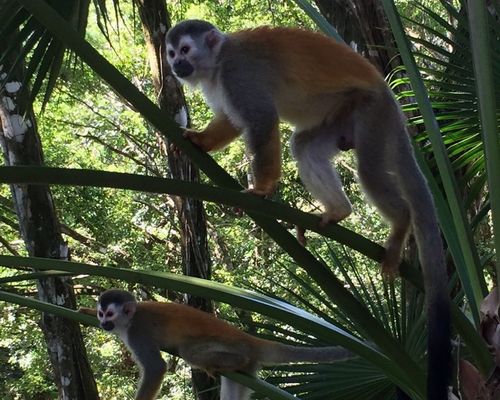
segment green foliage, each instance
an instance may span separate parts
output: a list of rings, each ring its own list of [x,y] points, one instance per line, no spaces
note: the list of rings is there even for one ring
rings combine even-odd
[[[477,109],[479,101],[476,87],[487,74],[478,75],[473,67],[472,53],[474,48],[470,39],[470,21],[465,2],[457,2],[454,8],[447,1],[440,1],[433,7],[421,3],[417,8],[426,21],[417,23],[409,18],[408,25],[412,27],[418,26],[420,32],[411,34],[412,42],[416,44],[414,54],[419,63],[440,131],[450,162],[459,195],[460,211],[451,209],[453,216],[441,217],[442,222],[448,221],[456,226],[454,230],[459,233],[459,238],[447,238],[470,303],[478,302],[484,297],[488,275],[495,275],[492,257],[495,252],[491,232],[492,220],[496,219],[496,212],[489,216],[490,203],[487,182],[490,178],[489,187],[495,191],[495,173],[498,169],[498,160],[485,154],[498,154],[498,146],[494,139],[485,147],[481,130],[481,120]],[[492,38],[486,41],[486,53],[483,58],[491,57],[492,70],[496,72],[500,50],[497,38],[500,26],[493,16],[488,14],[484,28]],[[498,105],[490,104],[493,121],[484,134],[498,132],[500,109]],[[406,109],[415,112],[411,122],[423,130],[421,113],[415,113],[417,106],[411,100]],[[493,101],[500,96],[500,85],[497,78],[486,85],[492,90],[488,97]],[[418,137],[425,152],[430,152],[434,146],[428,140],[427,130]],[[486,168],[485,159],[489,159],[497,167]],[[408,84],[405,79],[394,81],[396,86]],[[430,158],[429,165],[432,172],[436,170],[435,162]],[[414,93],[406,90],[402,96],[411,99]],[[436,25],[441,26],[441,33],[436,33]],[[478,244],[471,243],[474,233]],[[477,314],[477,307],[472,307],[472,312]],[[476,274],[485,269],[485,274]],[[461,242],[454,248],[454,242]],[[493,201],[499,197],[495,193]],[[446,188],[446,178],[443,184]]]
[[[192,187],[189,195],[201,197],[221,193],[227,198],[206,204],[214,281],[237,287],[248,287],[275,299],[279,311],[263,308],[261,298],[235,289],[204,283],[195,292],[246,309],[242,310],[221,303],[216,306],[218,314],[255,334],[281,341],[319,345],[338,343],[337,326],[356,337],[377,341],[387,359],[368,349],[361,348],[362,359],[330,366],[301,365],[264,371],[264,379],[304,398],[392,398],[396,384],[421,397],[425,346],[422,293],[406,282],[390,284],[381,281],[375,260],[381,256],[380,248],[338,226],[323,230],[316,228],[317,219],[246,196],[225,190]],[[96,19],[108,14],[91,8],[85,37],[106,59],[97,59],[88,48],[73,46],[73,50],[92,66],[79,62],[62,64],[61,79],[45,86],[53,95],[42,113],[42,100],[36,106],[47,166],[94,169],[159,177],[169,175],[166,160],[158,144],[157,129],[177,140],[205,173],[204,182],[235,189],[239,187],[211,160],[180,141],[179,131],[146,100],[155,101],[139,23],[130,2],[121,2],[121,13],[99,28]],[[133,191],[110,188],[117,180],[116,175],[105,184],[52,186],[55,201],[74,261],[122,268],[95,268],[73,278],[80,305],[92,306],[97,292],[113,285],[135,290],[142,298],[177,299],[187,290],[185,280],[168,280],[162,272],[181,273],[180,234],[171,197],[154,190]],[[468,197],[467,208],[477,200],[486,208],[487,199],[483,187],[486,177],[478,133],[472,67],[464,14],[456,15],[456,24],[447,25],[439,18],[453,14],[428,0],[416,7],[404,1],[398,2],[412,29],[417,60],[426,80],[454,171],[467,170],[459,186]],[[0,391],[16,399],[54,394],[54,387],[47,373],[44,343],[36,324],[39,315],[30,306],[14,307],[0,301],[0,362]],[[233,1],[168,1],[173,21],[190,18],[208,18],[225,31],[265,24],[313,27],[310,18],[291,2]],[[120,342],[93,328],[85,328],[86,344],[102,398],[129,398],[133,392],[138,372]],[[357,212],[342,225],[381,244],[388,230],[373,207],[367,206],[352,173],[353,158],[347,153],[337,162],[348,194]],[[285,144],[282,185],[271,200],[316,213],[319,207],[302,186]],[[434,181],[436,198],[442,203],[440,218],[455,263],[463,267],[461,279],[466,280],[477,266],[466,262],[456,235],[458,218],[453,219],[438,186],[446,177]],[[214,156],[218,164],[242,185],[246,187],[248,164],[241,141]],[[182,399],[191,397],[189,370],[175,358],[168,357],[174,374],[166,376],[162,398]],[[454,307],[456,327],[478,364],[483,366],[485,350],[464,314]],[[9,202],[0,201],[0,238],[23,254],[23,247],[16,231],[15,215]],[[197,91],[188,91],[192,126],[199,129],[212,117]],[[29,296],[35,288],[31,281],[8,281],[13,271],[2,266],[0,270],[0,289]],[[308,228],[308,247],[315,257],[296,245],[290,235],[296,222]],[[253,213],[257,222],[235,216],[234,205],[271,216],[281,218],[281,226]],[[453,48],[460,49],[460,63],[438,49],[449,46],[447,36],[451,36]],[[485,255],[492,255],[491,234],[476,237]],[[414,267],[404,265],[403,274],[418,288],[420,279]],[[286,309],[289,302],[302,310],[292,308],[299,316],[307,315],[302,322]],[[317,270],[333,273],[328,279],[318,279]],[[313,314],[324,319],[326,328],[318,328]],[[129,81],[148,97],[129,90]],[[0,195],[8,200],[9,190],[2,185]],[[285,143],[291,129],[283,125]],[[106,60],[119,69],[121,75],[105,64]],[[428,149],[427,135],[422,134],[421,142]],[[337,285],[348,293],[333,294]],[[462,182],[473,182],[471,191]],[[489,224],[484,212],[481,223]],[[474,241],[466,242],[476,252]]]
[[[41,332],[36,325],[36,314],[33,310],[20,308],[4,303],[0,303],[0,313],[2,321],[2,329],[0,329],[0,377],[0,389],[4,399],[8,400],[27,399],[46,399],[54,396],[56,389],[49,371],[46,367],[47,353]]]

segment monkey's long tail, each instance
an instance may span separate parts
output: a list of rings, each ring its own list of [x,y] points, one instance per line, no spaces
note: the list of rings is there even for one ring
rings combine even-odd
[[[316,347],[308,347],[287,345],[274,342],[267,342],[262,347],[262,354],[260,358],[263,365],[276,365],[297,362],[312,362],[325,363],[339,361],[356,357],[356,355],[348,350],[340,346]]]
[[[420,262],[422,266],[426,296],[428,335],[428,367],[427,390],[428,400],[444,400],[448,398],[448,385],[451,375],[451,332],[450,301],[447,289],[447,278],[443,247],[434,204],[433,200],[425,179],[415,159],[412,147],[402,121],[401,122],[402,135],[398,135],[397,171],[398,181],[405,199],[409,205],[414,234],[417,244]]]

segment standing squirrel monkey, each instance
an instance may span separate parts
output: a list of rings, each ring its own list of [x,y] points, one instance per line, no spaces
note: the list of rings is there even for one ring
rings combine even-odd
[[[154,302],[138,302],[131,293],[123,290],[111,289],[102,293],[98,301],[97,309],[81,308],[80,312],[97,316],[101,327],[107,331],[117,334],[131,352],[141,371],[141,378],[135,400],[153,400],[160,388],[163,377],[166,371],[166,364],[159,351],[164,351],[182,358],[192,366],[202,369],[211,374],[234,371],[255,375],[258,370],[264,366],[298,362],[332,362],[354,357],[349,351],[339,346],[323,347],[303,347],[287,345],[254,337],[219,319],[210,314],[182,304]],[[225,377],[221,377],[221,400],[246,400],[250,398],[251,390]]]
[[[200,86],[216,116],[202,132],[186,131],[186,137],[206,152],[221,149],[242,133],[252,159],[254,185],[249,191],[263,196],[272,193],[280,177],[280,140],[278,126],[280,117],[296,126],[291,141],[291,152],[296,160],[302,181],[311,194],[325,206],[322,223],[339,222],[351,213],[351,205],[342,188],[338,175],[330,160],[341,150],[356,149],[358,174],[364,191],[391,226],[382,267],[382,272],[392,277],[397,274],[402,252],[409,230],[413,227],[423,271],[428,315],[428,400],[446,400],[451,367],[450,310],[443,247],[432,197],[426,182],[416,162],[400,108],[383,78],[370,63],[347,46],[320,34],[300,29],[264,27],[225,34],[206,21],[186,20],[171,28],[166,37],[167,60],[174,73],[181,81],[193,86]]]

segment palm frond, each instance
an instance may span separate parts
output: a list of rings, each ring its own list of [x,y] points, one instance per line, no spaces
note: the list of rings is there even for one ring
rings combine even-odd
[[[11,67],[9,71],[5,71],[7,76],[3,83],[7,82],[13,78],[12,71],[19,70],[18,65],[29,60],[23,77],[15,77],[22,80],[22,88],[30,89],[30,94],[33,99],[43,91],[42,107],[46,105],[53,91],[66,58],[67,46],[43,26],[24,8],[15,0],[7,0],[2,3],[2,10],[0,10],[0,38],[10,45],[4,48],[0,48],[0,66],[13,54],[17,54],[14,62],[10,62]],[[48,4],[83,37],[87,27],[89,12],[90,0],[47,0]],[[93,0],[97,15],[98,24],[107,39],[109,17],[105,0]],[[115,11],[120,14],[119,1],[114,0]],[[4,89],[0,85],[0,92]]]

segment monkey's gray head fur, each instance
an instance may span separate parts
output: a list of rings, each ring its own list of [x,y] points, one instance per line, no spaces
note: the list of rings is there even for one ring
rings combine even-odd
[[[172,44],[173,47],[178,47],[179,43],[181,37],[185,35],[194,36],[198,36],[211,30],[217,28],[209,22],[202,20],[194,20],[186,20],[179,23],[170,29],[167,34],[166,38],[166,42]]]
[[[117,289],[110,289],[102,293],[99,298],[97,308],[97,316],[100,322],[101,327],[110,332],[116,328],[126,328],[128,325],[135,312],[137,303],[135,297],[128,291]]]
[[[135,297],[129,292],[124,290],[118,289],[110,289],[103,292],[100,296],[98,301],[102,308],[107,308],[111,303],[122,304],[127,302],[136,301]]]
[[[175,76],[182,81],[191,85],[196,85],[202,80],[210,77],[214,70],[216,65],[216,59],[220,51],[220,47],[225,37],[215,26],[208,22],[200,20],[186,20],[179,23],[170,29],[166,36],[166,48],[167,60]]]

